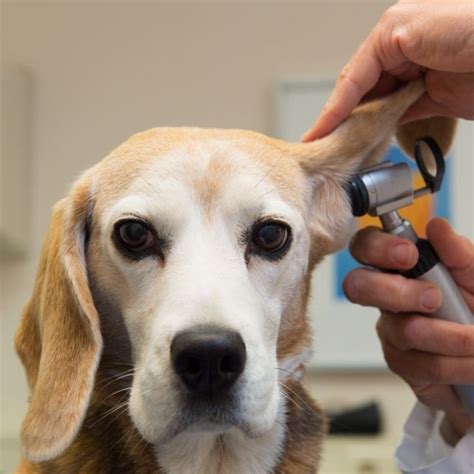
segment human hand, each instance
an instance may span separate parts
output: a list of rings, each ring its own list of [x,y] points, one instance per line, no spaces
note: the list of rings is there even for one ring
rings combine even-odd
[[[314,125],[303,135],[302,140],[308,142],[326,135],[335,129],[350,113],[360,101],[386,95],[394,90],[401,84],[424,76],[426,92],[402,117],[401,123],[434,116],[450,116],[470,119],[474,118],[474,12],[474,6],[471,0],[402,0],[387,10],[347,65],[343,68],[332,94]]]
[[[428,282],[408,279],[396,274],[383,273],[368,269],[359,268],[349,273],[344,280],[344,290],[350,301],[363,305],[380,308],[382,313],[377,323],[377,330],[388,366],[408,383],[420,401],[431,408],[444,411],[447,419],[459,437],[465,433],[471,422],[450,384],[474,384],[474,325],[468,326],[442,320],[432,319],[428,316],[440,306],[441,295],[438,289]],[[435,217],[427,226],[427,236],[442,261],[448,268],[471,310],[474,311],[474,246],[469,240],[454,233],[447,221]],[[384,233],[372,226],[357,232],[351,244],[351,253],[361,263],[383,269],[407,270],[415,265],[418,255],[415,245],[399,237]]]

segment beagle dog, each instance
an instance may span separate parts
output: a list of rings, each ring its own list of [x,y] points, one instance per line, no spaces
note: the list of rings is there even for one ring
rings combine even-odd
[[[250,131],[186,128],[158,128],[134,135],[76,181],[69,195],[56,205],[44,245],[32,297],[25,310],[16,337],[16,348],[25,368],[32,396],[20,433],[24,455],[18,473],[111,473],[215,474],[316,473],[326,424],[324,415],[302,386],[301,375],[311,347],[310,325],[306,314],[311,271],[322,258],[340,248],[350,235],[351,209],[343,187],[349,176],[376,161],[383,153],[401,115],[425,92],[421,82],[416,82],[387,97],[358,107],[344,124],[327,137],[310,144],[286,143]],[[399,128],[399,139],[407,149],[418,135],[429,133],[447,145],[454,129],[451,119],[437,119]]]

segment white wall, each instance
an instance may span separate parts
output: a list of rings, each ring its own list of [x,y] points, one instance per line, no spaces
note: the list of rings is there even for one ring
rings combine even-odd
[[[80,171],[93,164],[132,133],[152,126],[184,124],[206,126],[248,128],[268,133],[272,132],[272,96],[274,80],[281,78],[336,74],[390,2],[384,1],[287,1],[141,2],[19,1],[2,3],[2,59],[7,63],[16,63],[28,67],[33,78],[34,94],[32,129],[30,228],[30,251],[27,259],[15,262],[1,263],[2,280],[1,311],[1,438],[16,437],[27,398],[23,372],[12,349],[13,334],[19,320],[21,309],[30,294],[40,245],[46,229],[52,204],[66,193],[69,185]],[[387,374],[370,374],[359,377],[321,374],[308,380],[322,400],[339,399],[346,402],[366,398],[372,395],[394,401],[388,408],[391,430],[397,431],[411,398],[403,384]]]

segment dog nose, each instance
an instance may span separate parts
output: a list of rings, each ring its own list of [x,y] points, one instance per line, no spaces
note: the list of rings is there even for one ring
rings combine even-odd
[[[239,333],[222,328],[204,326],[180,332],[174,338],[171,345],[171,359],[174,370],[191,392],[197,395],[208,397],[217,394],[223,394],[231,388],[244,370],[246,359],[246,347]]]

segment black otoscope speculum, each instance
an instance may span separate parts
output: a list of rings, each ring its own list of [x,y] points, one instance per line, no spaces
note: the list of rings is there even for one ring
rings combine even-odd
[[[408,164],[386,161],[364,170],[347,183],[346,190],[350,199],[354,216],[370,215],[379,217],[384,231],[412,241],[418,248],[419,258],[415,267],[402,275],[411,278],[418,278],[435,284],[441,290],[442,300],[440,308],[429,316],[464,324],[474,324],[474,318],[460,291],[446,267],[441,263],[434,249],[426,239],[419,239],[410,222],[400,216],[397,210],[413,203],[416,198],[426,194],[439,191],[445,173],[445,162],[440,147],[432,137],[422,137],[415,142],[414,155],[419,170],[425,182],[425,186],[419,189],[414,189],[411,171]],[[474,420],[474,385],[456,385],[454,388],[466,409]]]

